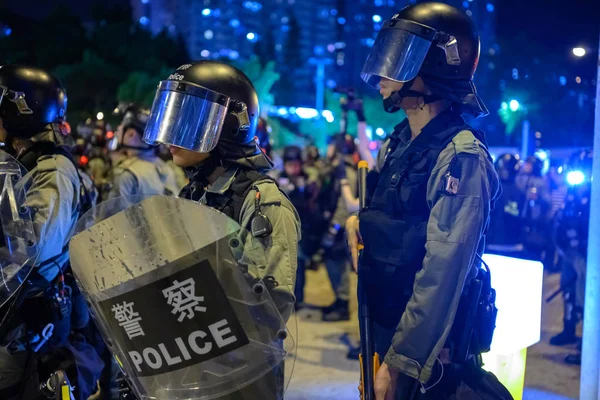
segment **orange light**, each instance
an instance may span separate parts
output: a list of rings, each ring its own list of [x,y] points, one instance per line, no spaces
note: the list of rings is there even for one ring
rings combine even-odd
[[[87,165],[87,164],[89,161],[88,157],[84,155],[82,155],[79,160],[81,165]]]
[[[107,139],[112,139],[114,136],[114,132],[112,131],[108,131],[106,135]]]

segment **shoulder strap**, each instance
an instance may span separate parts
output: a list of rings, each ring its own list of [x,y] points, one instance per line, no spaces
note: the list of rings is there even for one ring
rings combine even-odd
[[[254,170],[241,170],[236,177],[229,190],[230,190],[232,195],[231,198],[232,217],[235,221],[239,221],[242,206],[247,196],[257,183],[264,181],[271,181],[276,184],[277,184],[273,178]]]
[[[61,155],[68,159],[72,164],[77,174],[80,185],[80,189],[78,206],[79,210],[79,215],[81,215],[90,209],[93,204],[92,197],[84,183],[78,168],[69,150],[64,146],[59,146],[52,142],[41,142],[34,144],[35,148],[31,154],[35,153],[36,163],[38,158],[41,156]]]

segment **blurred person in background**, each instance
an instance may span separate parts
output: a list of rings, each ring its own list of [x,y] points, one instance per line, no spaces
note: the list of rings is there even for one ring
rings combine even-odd
[[[547,216],[548,220],[552,224],[558,211],[564,208],[568,187],[565,177],[563,164],[562,160],[551,160],[550,167],[546,177],[551,197],[551,206]],[[548,240],[545,252],[544,263],[545,269],[551,272],[556,272],[560,271],[562,261],[561,252],[557,249],[555,240]]]
[[[296,284],[294,292],[296,297],[296,309],[302,308],[304,301],[305,273],[306,267],[319,249],[322,235],[327,221],[323,218],[318,201],[320,190],[320,179],[317,171],[306,168],[304,162],[301,149],[296,146],[289,146],[284,148],[283,153],[284,168],[277,180],[280,188],[289,198],[299,214],[301,223],[301,239],[298,250],[298,264],[296,276]]]
[[[490,226],[486,240],[487,250],[496,254],[509,255],[515,255],[523,250],[522,240],[521,211],[524,201],[524,193],[516,186],[516,177],[519,171],[520,165],[519,155],[515,154],[510,154],[506,153],[499,156],[494,165],[497,173],[501,181],[502,191],[490,215]]]
[[[564,308],[563,315],[563,331],[550,339],[550,344],[558,346],[576,343],[580,340],[576,335],[576,325],[582,320],[584,305],[586,270],[590,208],[593,151],[585,150],[572,155],[566,168],[566,178],[570,185],[563,208],[556,212],[554,226],[554,237],[563,257],[561,281],[561,289],[563,293]],[[567,356],[565,362],[572,364],[581,364],[581,354]]]
[[[329,192],[335,202],[335,208],[328,226],[321,243],[324,253],[324,260],[332,287],[335,294],[335,301],[330,305],[323,308],[323,321],[332,322],[349,320],[350,277],[351,267],[345,243],[345,231],[344,227],[345,221],[351,213],[348,207],[346,199],[343,194],[344,190],[348,188],[354,199],[357,195],[357,165],[359,158],[354,139],[349,135],[342,133],[332,136],[328,149],[329,174],[331,174],[333,191]]]
[[[534,156],[530,156],[525,160],[518,173],[516,179],[516,185],[522,191],[524,198],[520,212],[522,220],[524,246],[529,257],[545,262],[546,255],[545,250],[549,241],[550,223],[548,219],[548,214],[551,208],[551,196],[547,180],[542,176],[543,163],[540,159]]]
[[[149,111],[132,105],[126,109],[116,134],[118,141],[117,150],[122,150],[125,156],[113,169],[112,187],[108,195],[108,199],[119,197],[130,197],[136,195],[146,196],[158,194],[175,195],[179,192],[175,174],[157,155],[155,146],[151,146],[143,141],[144,130],[149,117]]]

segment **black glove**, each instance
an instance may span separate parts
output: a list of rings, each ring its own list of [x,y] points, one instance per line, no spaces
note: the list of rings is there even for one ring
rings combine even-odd
[[[354,102],[355,107],[355,111],[359,122],[366,122],[366,120],[364,112],[364,108],[362,100],[358,99]]]

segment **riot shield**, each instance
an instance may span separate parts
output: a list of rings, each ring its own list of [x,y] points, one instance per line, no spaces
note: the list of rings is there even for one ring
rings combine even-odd
[[[37,259],[38,251],[31,213],[26,204],[26,194],[23,187],[19,182],[26,173],[25,169],[20,163],[7,153],[0,149],[0,280],[0,307],[4,304],[18,289],[31,271]]]
[[[257,386],[257,381],[279,373],[286,358],[286,349],[293,340],[270,294],[270,281],[260,279],[260,257],[259,249],[243,249],[248,233],[225,215],[201,204],[176,197],[154,196],[144,199],[119,198],[102,203],[83,216],[70,243],[71,265],[79,285],[90,303],[96,321],[131,386],[139,398],[164,399],[227,399],[228,394]],[[282,389],[278,379],[273,385],[259,385],[261,392],[258,398],[275,399]],[[249,258],[259,261],[245,264],[240,262]],[[242,257],[249,250],[253,257]]]

